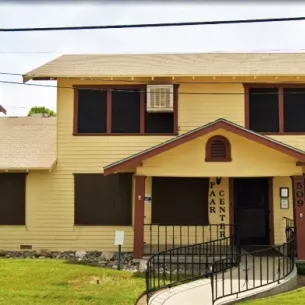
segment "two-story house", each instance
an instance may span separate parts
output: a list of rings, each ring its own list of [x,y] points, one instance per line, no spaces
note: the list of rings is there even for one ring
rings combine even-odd
[[[91,55],[68,55],[62,56],[24,75],[24,80],[57,80],[56,166],[44,171],[29,171],[25,182],[25,202],[24,225],[0,226],[1,248],[18,250],[21,245],[27,245],[33,249],[68,250],[115,250],[114,236],[116,229],[125,231],[123,251],[133,251],[136,258],[172,247],[224,237],[238,226],[241,245],[275,245],[285,243],[286,221],[296,219],[298,252],[299,259],[305,259],[305,216],[304,193],[305,137],[305,54],[224,54]]]

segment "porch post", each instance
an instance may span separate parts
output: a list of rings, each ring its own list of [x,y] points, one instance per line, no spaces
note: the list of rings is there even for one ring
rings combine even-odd
[[[295,223],[296,237],[297,250],[298,260],[305,260],[305,195],[304,176],[292,176],[293,186],[293,202]]]
[[[145,176],[134,176],[135,182],[134,206],[134,243],[133,254],[135,259],[141,259],[143,255],[144,239],[144,208],[145,186]]]

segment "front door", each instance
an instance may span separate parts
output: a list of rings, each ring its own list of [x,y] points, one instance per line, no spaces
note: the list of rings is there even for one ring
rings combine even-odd
[[[270,245],[269,226],[269,205],[268,178],[236,178],[234,181],[234,198],[235,212],[234,219],[236,224],[239,228],[240,241],[241,245]]]

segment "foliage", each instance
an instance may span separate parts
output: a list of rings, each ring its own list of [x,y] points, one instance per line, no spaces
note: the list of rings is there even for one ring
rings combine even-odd
[[[48,116],[55,117],[56,115],[56,113],[54,111],[47,108],[43,106],[34,106],[36,107],[32,107],[29,111],[28,116],[30,116],[32,114],[38,113],[47,114]]]
[[[305,263],[297,263],[297,270],[299,275],[305,275]]]
[[[85,305],[134,305],[137,298],[145,288],[144,278],[130,272],[120,271],[98,267],[73,264],[66,261],[51,259],[0,259],[0,304],[11,305],[21,304],[26,305]]]

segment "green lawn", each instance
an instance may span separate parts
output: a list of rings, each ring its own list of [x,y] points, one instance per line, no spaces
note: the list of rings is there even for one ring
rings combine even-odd
[[[239,304],[243,305],[304,305],[305,303],[305,288],[299,288],[292,291],[281,294],[271,297],[260,299],[249,301],[243,302]]]
[[[11,305],[35,305],[39,304],[46,305],[55,305],[59,304],[80,305],[84,304],[89,305],[95,304],[102,305],[134,305],[137,298],[145,289],[144,278],[128,272],[75,264],[71,264],[67,262],[59,260],[43,259],[0,259],[0,304]]]

